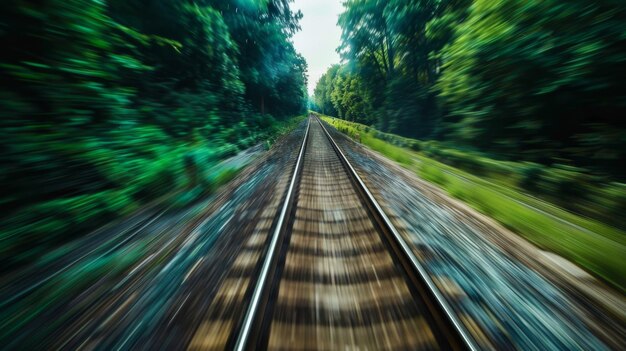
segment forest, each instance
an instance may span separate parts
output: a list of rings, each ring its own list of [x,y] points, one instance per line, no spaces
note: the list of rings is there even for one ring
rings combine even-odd
[[[542,165],[563,165],[584,173],[588,171],[616,180],[626,180],[626,101],[624,97],[626,93],[626,2],[615,0],[583,1],[529,0],[419,0],[348,0],[338,22],[342,30],[342,43],[338,50],[344,62],[330,67],[316,85],[314,97],[314,109],[324,114],[374,127],[381,131],[424,140],[437,140],[458,149],[470,150],[503,160],[527,161]]]
[[[290,118],[306,111],[306,62],[294,49],[290,38],[299,28],[301,13],[290,10],[290,0],[249,1],[245,0],[66,0],[32,1],[5,0],[0,5],[1,82],[0,91],[1,206],[3,210],[0,231],[0,262],[4,269],[39,256],[51,247],[137,209],[141,205],[173,190],[201,185],[208,190],[222,175],[206,171],[197,184],[191,184],[185,172],[189,158],[201,172],[222,159],[267,138]]]

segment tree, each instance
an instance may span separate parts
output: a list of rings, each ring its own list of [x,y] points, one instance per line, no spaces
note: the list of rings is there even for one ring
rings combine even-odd
[[[470,9],[467,20],[457,27],[455,41],[443,50],[443,74],[438,85],[443,100],[453,117],[452,138],[512,157],[516,156],[542,162],[550,162],[555,158],[566,158],[584,164],[601,163],[615,171],[623,164],[626,144],[609,131],[624,130],[624,119],[620,117],[625,113],[626,74],[623,48],[626,43],[626,5],[614,1],[561,3],[557,1],[491,1],[477,0]]]
[[[258,141],[275,122],[275,118],[284,118],[301,113],[306,107],[306,61],[294,51],[290,38],[297,31],[301,14],[292,12],[288,0],[117,0],[99,1],[77,0],[53,0],[38,2],[8,0],[0,3],[0,42],[4,48],[0,55],[1,79],[0,86],[0,151],[0,179],[5,185],[0,196],[0,204],[5,211],[0,226],[0,262],[3,268],[41,253],[42,247],[54,245],[97,226],[105,220],[127,213],[142,203],[177,188],[183,181],[182,154],[203,153],[205,165]]]

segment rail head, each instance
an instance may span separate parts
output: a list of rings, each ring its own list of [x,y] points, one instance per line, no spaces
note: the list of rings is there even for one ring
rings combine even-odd
[[[245,314],[242,325],[236,340],[234,350],[238,351],[242,351],[247,348],[255,320],[258,318],[258,311],[261,304],[261,299],[268,282],[268,278],[280,237],[287,222],[287,213],[293,198],[294,191],[300,171],[308,137],[311,117],[307,118],[307,125],[294,170],[275,228],[272,234],[270,243],[264,259],[262,267],[252,295],[252,297]]]
[[[317,121],[321,126],[326,136],[362,192],[373,207],[385,227],[391,234],[395,242],[401,250],[404,257],[408,259],[412,268],[424,284],[453,328],[455,333],[459,336],[460,340],[467,349],[472,351],[476,351],[481,349],[474,340],[474,339],[462,323],[450,305],[432,280],[424,267],[419,261],[409,246],[400,234],[375,198],[330,134],[320,119],[316,116]]]

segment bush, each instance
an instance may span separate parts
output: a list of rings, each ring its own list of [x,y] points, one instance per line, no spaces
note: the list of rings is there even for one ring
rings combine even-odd
[[[411,140],[408,146],[411,150],[416,151],[421,151],[422,149],[422,143],[416,140]]]
[[[172,155],[165,155],[163,159],[150,162],[144,162],[144,172],[132,185],[133,198],[138,201],[150,201],[164,194],[167,190],[176,188],[178,178],[182,177],[182,168],[179,161]]]
[[[519,186],[523,189],[533,192],[541,190],[539,184],[544,172],[544,167],[538,164],[532,163],[524,163],[520,168],[521,178],[519,182]]]
[[[20,188],[12,194],[13,198],[5,196],[1,200],[5,206],[12,203],[20,206],[13,206],[0,223],[0,262],[3,270],[35,259],[55,246],[133,211],[143,204],[182,189],[188,182],[183,163],[184,154],[193,153],[197,163],[197,169],[200,186],[194,194],[180,197],[177,203],[183,206],[231,179],[238,171],[234,169],[215,170],[215,166],[219,160],[235,155],[239,150],[236,144],[214,139],[210,145],[207,139],[198,131],[193,133],[193,141],[180,140],[166,134],[159,127],[123,125],[97,137],[83,137],[61,143],[55,141],[40,151],[34,146],[43,144],[30,143],[17,145],[33,151],[25,155],[21,153],[23,161],[20,165],[37,165],[46,169],[56,169],[55,173],[44,172],[38,168],[34,168],[33,179],[22,176],[31,186]],[[289,120],[278,123],[273,120],[272,128],[257,134],[254,142],[265,136],[289,130],[302,121],[304,117],[298,117],[296,122]],[[245,124],[239,124],[234,128],[247,128],[243,130],[225,132],[229,137],[251,135]],[[47,184],[53,184],[55,190],[44,194],[32,192],[34,188],[51,189]],[[13,171],[23,171],[17,167],[4,169],[3,178]],[[33,199],[27,197],[32,193],[39,196]],[[40,177],[43,172],[47,177]]]
[[[574,209],[574,204],[583,201],[586,196],[588,185],[592,178],[583,173],[578,169],[560,165],[554,167],[546,168],[540,178],[539,186],[541,191],[554,199],[558,202],[563,204],[567,208]]]

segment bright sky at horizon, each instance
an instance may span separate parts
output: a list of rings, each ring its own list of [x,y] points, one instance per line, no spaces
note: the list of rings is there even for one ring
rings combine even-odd
[[[319,79],[331,65],[340,62],[340,57],[336,50],[340,43],[341,30],[337,24],[338,15],[342,12],[342,0],[295,0],[291,6],[293,11],[302,10],[303,17],[300,23],[302,30],[295,34],[293,38],[295,49],[304,56],[308,64],[308,72],[309,76],[308,89],[309,95],[312,95],[316,84]]]

